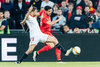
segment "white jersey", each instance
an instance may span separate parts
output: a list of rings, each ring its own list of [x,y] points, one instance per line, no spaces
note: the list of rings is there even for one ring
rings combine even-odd
[[[27,21],[26,19],[26,22],[29,28],[30,32],[30,38],[34,37],[35,36],[40,36],[38,35],[43,33],[41,31],[37,20],[36,17],[32,17],[30,14]]]

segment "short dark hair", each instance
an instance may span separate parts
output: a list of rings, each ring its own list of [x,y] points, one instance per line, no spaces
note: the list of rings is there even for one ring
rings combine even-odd
[[[55,6],[59,8],[58,4],[55,3],[53,6],[54,8]]]
[[[33,10],[34,12],[37,8],[33,6],[32,12]]]
[[[48,11],[49,9],[53,9],[49,6],[45,6],[44,10],[45,8],[45,11]]]
[[[74,4],[70,2],[68,6],[70,5],[74,6]]]
[[[3,13],[2,9],[1,11],[0,9],[0,13]]]

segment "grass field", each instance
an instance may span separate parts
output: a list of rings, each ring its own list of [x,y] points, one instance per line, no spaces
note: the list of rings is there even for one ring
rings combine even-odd
[[[0,62],[0,67],[100,67],[100,62],[66,62],[62,63],[52,62],[23,62],[20,64],[14,64],[14,62]]]

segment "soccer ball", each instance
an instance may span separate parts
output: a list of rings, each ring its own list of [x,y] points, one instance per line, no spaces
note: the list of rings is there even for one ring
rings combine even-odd
[[[76,46],[72,49],[73,54],[75,55],[79,55],[81,52],[81,51],[80,47]]]

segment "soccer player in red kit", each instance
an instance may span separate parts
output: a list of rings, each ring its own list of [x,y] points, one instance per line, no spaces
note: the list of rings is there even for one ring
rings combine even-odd
[[[51,36],[54,38],[56,39],[54,40],[57,40],[52,34],[51,26],[55,24],[63,18],[59,17],[60,18],[54,21],[51,21],[50,14],[51,16],[51,12],[52,10],[50,6],[46,6],[44,9],[46,10],[42,10],[39,14],[40,17],[41,15],[41,19],[40,28],[42,32]],[[58,46],[55,47],[56,51],[57,61],[61,61],[61,51],[66,55],[64,56],[68,56],[70,53],[72,49],[71,47],[69,50],[65,51],[61,49],[62,50],[58,49],[60,45]],[[47,45],[45,46],[41,49],[37,51],[34,51],[34,53],[33,57],[34,61],[36,61],[36,57],[41,53],[52,49],[54,46],[50,46],[50,45],[49,46]],[[44,44],[51,44],[51,45],[54,43],[46,43]]]
[[[52,31],[51,27],[52,25],[47,24],[48,21],[51,22],[51,17],[45,13],[45,10],[43,10],[40,12],[41,20],[40,28],[42,32],[51,36],[55,38],[56,39],[52,34],[53,31]],[[57,61],[60,61],[61,59],[61,51],[57,48],[55,46],[55,51],[57,59]],[[46,47],[47,50],[47,47],[49,48],[50,49],[48,50],[53,49],[49,46],[45,46],[41,49],[38,51],[37,50],[38,54],[39,54],[43,52],[43,48],[44,48]]]

